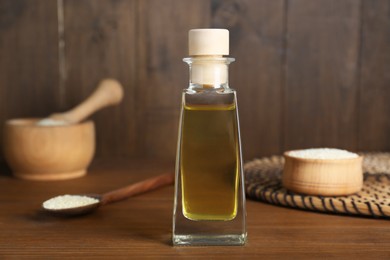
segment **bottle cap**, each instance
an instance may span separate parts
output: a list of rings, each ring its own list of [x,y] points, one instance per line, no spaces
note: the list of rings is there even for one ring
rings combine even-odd
[[[204,55],[229,55],[229,31],[226,29],[193,29],[189,31],[189,56]]]

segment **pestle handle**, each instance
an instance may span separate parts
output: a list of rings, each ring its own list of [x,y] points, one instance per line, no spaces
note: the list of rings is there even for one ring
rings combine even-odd
[[[120,103],[123,97],[123,88],[117,80],[113,79],[103,79],[99,84],[97,88],[87,99],[77,106],[69,111],[61,113],[52,114],[49,118],[60,121],[64,121],[69,124],[76,123],[80,122],[98,110],[107,106],[114,105]]]
[[[155,177],[147,179],[143,181],[132,184],[126,187],[122,188],[103,194],[101,198],[101,205],[105,205],[111,203],[126,199],[130,197],[156,189],[165,186],[170,185],[174,183],[174,175],[170,173],[169,174],[165,174]]]

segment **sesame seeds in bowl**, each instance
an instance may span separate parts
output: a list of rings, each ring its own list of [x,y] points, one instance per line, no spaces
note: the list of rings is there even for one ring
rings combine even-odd
[[[362,188],[363,182],[362,157],[355,153],[344,150],[332,148],[313,148],[309,149],[289,151],[284,153],[285,161],[282,180],[283,186],[287,189],[293,192],[312,195],[333,196],[349,195],[358,192]]]

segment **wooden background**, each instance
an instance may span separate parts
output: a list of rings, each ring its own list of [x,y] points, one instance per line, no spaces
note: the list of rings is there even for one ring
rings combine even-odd
[[[77,104],[91,93],[101,78],[114,77],[121,81],[125,88],[124,102],[118,107],[106,109],[93,116],[97,126],[97,157],[148,157],[173,160],[175,155],[181,91],[188,84],[188,69],[181,59],[187,55],[187,31],[192,28],[217,27],[229,28],[231,35],[231,55],[238,60],[230,66],[231,87],[238,90],[244,155],[245,159],[280,153],[287,149],[329,146],[354,150],[388,150],[390,146],[390,0],[242,0],[238,1],[206,0],[103,0],[0,0],[0,122],[17,117],[43,117],[55,111],[64,111]]]

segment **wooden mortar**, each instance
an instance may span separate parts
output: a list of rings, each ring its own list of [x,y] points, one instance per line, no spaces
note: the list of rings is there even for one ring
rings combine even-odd
[[[103,79],[95,90],[87,99],[77,106],[69,111],[62,113],[53,114],[45,119],[14,119],[6,121],[4,133],[4,154],[7,161],[15,176],[25,179],[36,180],[60,180],[73,178],[82,176],[86,174],[86,170],[92,159],[95,151],[95,132],[94,123],[91,121],[81,122],[86,118],[93,113],[102,108],[107,106],[119,104],[123,97],[123,88],[118,81],[111,79]]]
[[[92,159],[95,151],[95,130],[93,121],[89,121],[78,124],[74,124],[61,126],[37,126],[38,119],[14,119],[6,121],[4,135],[4,153],[7,161],[15,176],[23,179],[36,180],[60,180],[80,177],[86,174],[86,170]]]

